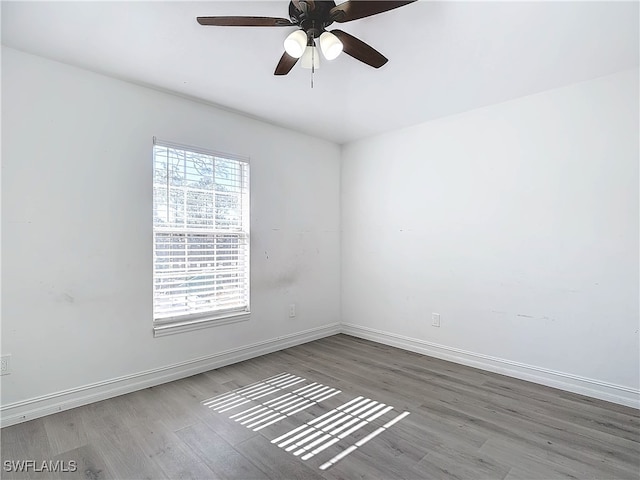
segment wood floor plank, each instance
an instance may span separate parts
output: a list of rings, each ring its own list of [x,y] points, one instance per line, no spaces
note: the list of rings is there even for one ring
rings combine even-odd
[[[55,415],[51,415],[43,418],[45,428],[51,447],[51,454],[56,455],[80,447],[88,443],[88,438],[82,418],[71,411],[65,411]]]
[[[34,461],[38,463],[52,459],[54,455],[46,430],[44,418],[39,418],[31,421],[9,427],[3,428],[0,435],[1,447],[0,454],[2,461],[3,471],[5,461],[21,462],[26,461]],[[2,478],[13,478],[17,479],[28,478],[38,478],[39,474],[32,469],[19,471],[13,470],[10,472],[3,472]]]
[[[250,462],[205,424],[199,423],[177,431],[176,435],[199,456],[200,460],[208,466],[215,474],[215,478],[222,479],[235,479],[258,480],[268,478],[266,474]],[[263,438],[259,438],[260,443],[265,443]]]
[[[637,460],[640,454],[636,444],[612,449],[610,444],[584,432],[579,429],[570,430],[555,426],[542,417],[531,419],[517,411],[504,413],[498,409],[473,403],[446,407],[440,407],[440,412],[456,416],[466,416],[467,421],[472,421],[480,428],[484,428],[489,436],[494,436],[498,434],[513,441],[525,441],[531,445],[546,449],[551,445],[555,445],[554,449],[558,449],[568,456],[572,456],[586,463],[590,461],[590,457],[596,456],[603,459],[603,463],[614,463],[619,460],[625,463],[632,463]],[[608,455],[615,456],[615,461],[608,462]],[[590,451],[589,455],[583,454]]]
[[[327,470],[322,474],[328,479],[350,480],[356,478],[375,480],[383,479],[388,480],[398,479],[403,480],[412,480],[426,478],[424,472],[419,464],[405,457],[397,452],[391,452],[379,444],[371,443],[359,448]]]
[[[138,425],[132,429],[132,434],[146,456],[157,463],[169,479],[202,480],[217,478],[213,471],[199,458],[197,454],[166,426],[159,421],[152,424]]]
[[[81,417],[81,421],[84,426],[89,443],[100,440],[103,436],[103,432],[124,432],[132,424],[138,421],[128,402],[120,396],[97,402],[71,410],[70,412]]]
[[[510,470],[494,460],[480,454],[471,454],[467,453],[461,454],[455,453],[447,454],[443,452],[433,452],[421,461],[418,468],[422,470],[425,478],[429,478],[472,479],[480,480],[485,479],[497,480],[506,478]]]
[[[191,425],[197,424],[200,420],[197,410],[201,406],[199,402],[191,397],[175,382],[172,382],[161,386],[162,389],[160,394],[163,405],[162,410],[167,413],[162,414],[162,421],[166,426],[174,431]]]
[[[228,389],[218,382],[210,375],[204,374],[196,375],[174,382],[177,386],[185,391],[190,397],[198,403],[218,395],[228,392]]]
[[[610,472],[604,473],[600,470],[595,470],[584,464],[559,455],[555,455],[550,451],[545,451],[539,448],[533,447],[527,443],[511,442],[506,442],[502,439],[490,439],[479,451],[510,467],[507,478],[515,477],[534,478],[563,478],[584,479],[588,478],[595,479],[609,478],[616,479],[629,478],[625,475],[614,475]]]
[[[229,444],[233,446],[255,436],[256,433],[237,422],[230,419],[228,415],[218,414],[203,406],[202,411],[200,416],[201,422],[205,424]]]
[[[102,455],[107,469],[114,478],[127,479],[139,479],[152,480],[168,478],[157,464],[144,453],[139,443],[128,428],[118,428],[113,430],[103,429],[100,433],[100,438],[92,442],[92,446]]]
[[[319,480],[323,478],[319,472],[310,468],[299,459],[259,437],[254,437],[244,442],[239,444],[235,448],[262,471],[263,471],[266,477],[272,480],[286,479],[293,480]]]
[[[423,457],[419,464],[422,467],[426,467],[431,471],[440,469],[444,473],[453,478],[482,479],[503,479],[510,472],[510,466],[505,464],[498,459],[492,457],[485,452],[477,448],[474,452],[472,449],[462,448],[452,449],[448,447],[444,448],[438,448],[433,450]]]
[[[625,439],[637,444],[640,417],[636,411],[629,409],[624,413],[617,410],[608,410],[605,405],[582,405],[574,400],[567,402],[560,399],[554,402],[554,396],[541,399],[540,395],[527,395],[526,411],[533,416],[545,417],[554,422],[568,423],[574,427],[582,427],[594,434],[608,434],[608,438],[613,441],[617,439]],[[513,389],[506,390],[502,389],[498,390],[493,389],[494,382],[488,382],[483,386],[483,390],[498,393],[493,395],[495,405],[509,408],[509,404],[514,405],[521,405],[521,398],[527,392],[515,393]]]
[[[31,478],[28,472],[23,470],[18,467],[14,467],[15,463],[28,459],[26,451],[27,446],[26,443],[28,438],[26,432],[29,426],[25,424],[30,422],[25,423],[3,428],[0,435],[0,455],[2,460],[3,472],[2,478],[9,478],[15,480],[21,480]],[[5,470],[5,462],[9,462],[9,467]]]
[[[77,479],[92,480],[109,480],[118,478],[110,472],[102,455],[93,445],[84,445],[80,447],[63,453],[55,457],[54,460],[63,462],[63,469],[70,470],[71,462],[74,462],[75,471],[60,471],[51,477],[58,480],[73,480]],[[45,480],[42,476],[40,480]]]

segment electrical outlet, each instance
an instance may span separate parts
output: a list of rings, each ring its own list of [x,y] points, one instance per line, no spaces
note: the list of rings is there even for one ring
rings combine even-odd
[[[441,325],[440,318],[440,314],[438,313],[432,313],[432,326],[436,327],[440,327]]]
[[[290,304],[289,307],[289,316],[290,318],[294,318],[296,315],[296,304]]]
[[[0,375],[6,375],[11,373],[11,365],[10,361],[12,355],[8,354],[6,355],[2,355],[0,358]]]

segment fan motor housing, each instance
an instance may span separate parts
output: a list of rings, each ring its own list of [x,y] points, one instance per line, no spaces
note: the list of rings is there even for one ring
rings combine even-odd
[[[330,13],[331,9],[336,6],[335,1],[329,0],[322,0],[308,1],[300,0],[296,2],[292,0],[289,6],[289,13],[291,21],[297,24],[312,38],[317,38],[322,34],[326,27],[333,23]],[[296,4],[300,5],[300,9],[296,7]]]

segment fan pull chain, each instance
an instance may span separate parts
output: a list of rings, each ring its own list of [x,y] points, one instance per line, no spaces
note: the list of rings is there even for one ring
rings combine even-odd
[[[314,86],[314,82],[315,64],[315,48],[312,49],[311,67],[312,65],[311,72],[311,87],[313,90]]]

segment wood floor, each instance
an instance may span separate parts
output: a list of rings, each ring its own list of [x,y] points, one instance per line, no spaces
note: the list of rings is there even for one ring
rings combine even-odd
[[[427,357],[344,335],[338,335],[160,386],[107,400],[6,428],[1,431],[2,478],[173,479],[449,479],[640,479],[640,411]],[[306,461],[270,441],[359,396],[394,406],[394,415],[407,410],[410,414],[324,471],[319,467],[369,432],[357,432]],[[228,417],[236,410],[218,413],[201,402],[283,372],[287,372],[317,383],[340,389],[341,393],[256,432]],[[6,472],[7,460],[63,461],[59,467],[76,461],[77,472]]]

